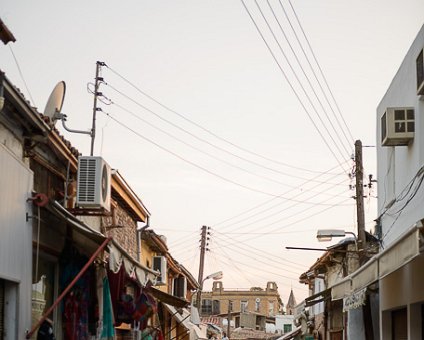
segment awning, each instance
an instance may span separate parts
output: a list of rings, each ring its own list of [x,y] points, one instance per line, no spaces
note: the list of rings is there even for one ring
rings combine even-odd
[[[173,318],[175,318],[178,323],[183,325],[187,330],[190,330],[193,326],[193,325],[190,321],[190,317],[191,315],[189,311],[185,308],[180,309],[178,310],[174,307],[168,304],[164,303],[163,304],[170,313]]]
[[[189,303],[189,302],[181,298],[171,295],[153,287],[149,287],[148,292],[150,293],[156,298],[160,301],[169,305],[171,305],[175,307],[180,308],[186,307]]]
[[[142,265],[135,260],[120,246],[118,242],[112,239],[109,243],[106,248],[109,254],[109,268],[116,273],[120,269],[122,264],[123,264],[128,275],[136,280],[144,287],[149,281],[155,284],[156,278],[160,273]],[[47,209],[61,219],[65,221],[68,225],[72,227],[74,241],[82,247],[89,246],[89,250],[95,246],[95,249],[106,240],[106,236],[92,228],[77,218],[69,212],[57,202],[55,201],[47,206]],[[86,244],[89,239],[90,245]]]
[[[125,271],[130,277],[136,279],[144,288],[149,281],[154,284],[156,283],[156,278],[161,274],[158,272],[153,270],[142,265],[131,257],[119,244],[119,243],[112,239],[112,241],[108,244],[107,248],[109,253],[109,268],[112,272],[117,273],[120,269],[122,265],[124,265]]]
[[[78,243],[84,243],[82,239],[85,238],[89,239],[97,245],[100,245],[106,238],[106,236],[92,228],[77,218],[61,205],[57,201],[53,201],[53,202],[47,205],[46,208],[57,217],[65,222],[70,226],[74,232],[75,241]]]
[[[331,289],[329,288],[306,298],[305,301],[305,306],[307,307],[312,306],[316,304],[324,301],[330,298],[331,294]]]
[[[292,331],[288,333],[277,339],[278,340],[287,340],[292,339],[297,335],[301,333],[301,326],[299,326]]]
[[[363,266],[331,287],[331,292],[332,300],[342,299],[351,295],[367,287],[371,284],[381,279],[397,270],[421,254],[420,249],[423,243],[421,228],[414,226],[396,241],[383,251],[373,257]]]

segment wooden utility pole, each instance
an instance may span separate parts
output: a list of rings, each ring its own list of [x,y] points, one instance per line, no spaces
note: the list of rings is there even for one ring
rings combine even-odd
[[[201,236],[200,255],[199,273],[198,277],[199,289],[197,293],[196,301],[196,305],[199,311],[199,314],[201,314],[201,295],[203,287],[203,280],[204,262],[206,243],[207,228],[206,226],[202,226]]]
[[[362,148],[362,143],[359,139],[355,143],[355,166],[356,188],[356,201],[357,211],[358,245],[358,249],[362,250],[366,249],[365,219],[364,216],[364,203],[363,196],[364,198],[363,190],[364,186],[363,181],[363,171]]]

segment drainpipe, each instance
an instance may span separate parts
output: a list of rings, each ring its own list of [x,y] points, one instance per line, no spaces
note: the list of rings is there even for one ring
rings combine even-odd
[[[136,233],[137,231],[136,239],[137,237],[137,261],[140,262],[141,260],[141,236],[143,231],[147,229],[150,225],[149,224],[150,217],[148,214],[146,221],[146,225],[142,226],[144,227],[137,228]]]

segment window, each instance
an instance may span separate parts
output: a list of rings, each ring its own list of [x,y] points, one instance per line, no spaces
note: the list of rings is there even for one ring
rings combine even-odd
[[[173,295],[181,298],[185,298],[186,297],[187,289],[187,282],[185,277],[184,276],[180,276],[176,278],[174,278],[173,285]]]
[[[231,313],[234,309],[234,305],[233,301],[229,301],[229,309]]]
[[[205,315],[212,315],[212,300],[206,299],[204,300],[202,300],[201,311],[202,314]]]
[[[292,325],[290,324],[284,324],[283,327],[283,332],[284,334],[292,331]]]
[[[255,311],[258,312],[260,311],[260,300],[258,297],[255,302]]]
[[[268,304],[269,304],[268,311],[269,316],[273,316],[274,314],[274,301],[269,301]]]
[[[220,301],[218,300],[213,300],[212,309],[212,314],[215,315],[220,314]]]
[[[248,301],[241,301],[240,304],[240,310],[243,314],[244,313],[248,311]]]
[[[424,50],[421,50],[420,54],[418,56],[416,61],[417,81],[417,93],[420,95],[424,95],[424,55],[423,57]]]

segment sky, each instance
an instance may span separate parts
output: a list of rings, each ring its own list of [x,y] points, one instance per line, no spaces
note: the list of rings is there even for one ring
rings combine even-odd
[[[103,111],[98,113],[94,155],[99,155],[121,173],[151,212],[151,226],[158,233],[166,236],[172,255],[198,277],[200,228],[210,226],[204,276],[222,269],[224,288],[266,287],[266,281],[275,281],[285,303],[292,288],[298,301],[308,296],[307,287],[298,283],[299,275],[307,270],[323,252],[287,250],[286,246],[323,248],[333,243],[318,243],[315,237],[317,229],[330,228],[356,231],[356,216],[350,177],[354,140],[361,140],[363,144],[365,175],[376,174],[375,135],[375,109],[389,85],[410,45],[424,22],[424,4],[423,0],[387,1],[284,0],[146,1],[44,1],[0,0],[1,17],[18,41],[0,47],[0,68],[41,113],[56,82],[66,81],[66,94],[62,111],[67,117],[67,125],[73,129],[88,131],[91,127],[96,60],[104,62],[101,73],[105,83],[99,87],[104,96],[99,104]],[[65,131],[59,121],[55,127],[84,155],[90,154],[90,137]],[[366,229],[371,231],[376,215],[376,186],[375,182],[372,189],[365,192]],[[211,282],[205,281],[205,289],[211,288]]]

